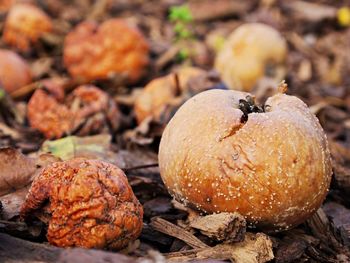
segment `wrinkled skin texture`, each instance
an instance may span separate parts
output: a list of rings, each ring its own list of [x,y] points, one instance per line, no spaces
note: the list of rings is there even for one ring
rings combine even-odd
[[[45,91],[41,89],[37,89],[29,101],[27,109],[27,116],[31,127],[36,129],[43,133],[46,138],[60,138],[65,134],[69,134],[72,128],[72,124],[74,120],[74,116],[70,113],[68,108],[64,105],[58,102],[55,97],[50,95]]]
[[[45,80],[43,85],[48,84],[46,90],[40,89],[35,91],[28,104],[27,115],[31,126],[44,134],[46,138],[59,138],[65,135],[70,134],[84,135],[101,132],[105,129],[110,129],[115,130],[119,127],[120,114],[118,109],[112,99],[109,98],[107,93],[91,85],[84,85],[77,87],[63,102],[62,89],[52,81]]]
[[[31,44],[36,43],[43,34],[47,33],[52,31],[52,22],[50,17],[45,14],[42,10],[31,4],[21,3],[13,6],[10,10],[5,23],[3,34],[3,38],[4,42],[10,45],[15,47],[19,50],[25,52],[29,51],[31,48]]]
[[[240,26],[228,37],[222,49],[218,54],[215,61],[215,68],[220,74],[226,85],[232,89],[239,90],[248,91],[252,90],[254,86],[259,79],[267,74],[279,83],[283,78],[285,74],[284,61],[285,63],[287,52],[287,46],[286,42],[279,32],[270,26],[258,23],[248,23]]]
[[[48,241],[52,244],[61,247],[72,247],[121,249],[139,236],[142,228],[143,209],[132,190],[123,171],[111,164],[96,160],[87,160],[79,158],[63,162],[57,162],[44,169],[33,182],[29,193],[21,209],[21,218],[29,218],[34,212],[38,213],[43,212],[49,213],[50,217],[47,234]],[[45,201],[49,201],[48,207],[43,209]]]
[[[182,67],[175,72],[162,77],[157,78],[148,83],[144,88],[142,92],[138,97],[135,103],[135,113],[137,121],[139,124],[148,117],[152,117],[156,121],[167,123],[171,118],[162,121],[162,119],[167,118],[166,113],[166,108],[175,108],[172,110],[175,110],[187,99],[197,93],[218,84],[209,80],[208,72],[196,67]],[[203,85],[204,81],[207,86],[202,89],[198,88],[199,83]],[[178,79],[178,85],[177,85],[175,76],[177,75]]]
[[[64,63],[72,77],[78,77],[87,80],[106,79],[114,74],[120,75],[125,78],[130,82],[135,82],[143,75],[145,68],[149,62],[148,54],[149,52],[149,47],[143,35],[135,28],[130,27],[127,23],[120,19],[110,19],[99,25],[92,22],[84,22],[78,25],[74,30],[69,33],[65,39],[64,48]]]
[[[32,82],[32,77],[30,69],[28,64],[18,55],[16,53],[9,50],[0,49],[0,83],[7,92],[11,93],[24,86]]]
[[[179,109],[164,131],[159,150],[159,164],[162,178],[170,193],[184,203],[207,213],[222,212],[239,212],[251,223],[266,230],[278,231],[293,227],[301,223],[318,209],[326,196],[331,178],[331,167],[329,150],[325,135],[318,121],[301,100],[295,97],[282,94],[275,95],[267,100],[268,111],[263,113],[249,113],[247,123],[241,123],[242,112],[238,107],[239,99],[245,99],[248,93],[233,91],[212,90],[201,93],[188,101]]]

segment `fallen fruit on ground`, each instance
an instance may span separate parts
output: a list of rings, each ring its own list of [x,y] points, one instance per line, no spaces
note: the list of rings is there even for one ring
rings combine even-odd
[[[15,0],[2,0],[0,4],[0,13],[4,13],[8,11],[13,4],[14,4]]]
[[[249,223],[265,230],[281,231],[296,226],[312,215],[321,205],[327,193],[331,178],[331,160],[326,137],[317,119],[303,102],[296,97],[279,93],[267,99],[263,107],[256,106],[250,93],[228,90],[212,90],[198,94],[186,102],[177,112],[165,129],[161,140],[159,154],[159,165],[162,178],[170,193],[177,199],[189,206],[207,213],[224,212],[238,212],[244,216]]]
[[[32,80],[31,72],[29,66],[26,61],[19,56],[19,55],[12,51],[3,49],[0,49],[0,83],[7,92],[11,93],[24,86],[30,83]]]
[[[119,19],[110,19],[99,25],[93,22],[82,22],[65,37],[63,60],[70,74],[74,77],[83,79],[87,81],[117,77],[122,78],[129,82],[135,82],[142,76],[149,62],[149,47],[147,42],[141,32],[136,28],[129,26],[126,21]]]
[[[62,247],[72,247],[121,249],[139,236],[142,228],[143,209],[133,192],[124,173],[116,166],[102,161],[77,158],[67,161],[54,163],[46,168],[37,176],[33,182],[26,200],[21,209],[21,217],[28,221],[36,215],[40,218],[48,218],[47,239],[51,244]]]
[[[98,133],[110,129],[115,130],[119,127],[120,115],[119,111],[113,100],[109,97],[107,93],[96,87],[91,85],[82,85],[76,88],[72,93],[65,97],[62,97],[63,92],[63,88],[51,81],[46,80],[41,84],[45,85],[43,89],[39,89],[35,91],[28,103],[27,115],[30,125],[44,134],[46,138],[50,139],[55,138],[61,138],[62,136],[71,134],[84,135]]]
[[[210,79],[209,73],[199,68],[193,67],[182,67],[176,71],[165,76],[157,78],[148,83],[136,100],[134,108],[137,121],[139,124],[148,117],[151,117],[155,120],[166,124],[172,116],[166,113],[168,108],[173,114],[179,106],[186,100],[198,92],[211,88],[220,82],[216,78]],[[204,87],[201,89],[197,87]]]
[[[267,25],[259,23],[248,23],[240,26],[235,30],[231,34],[225,42],[224,46],[217,55],[215,62],[215,68],[221,75],[222,79],[229,88],[237,90],[249,91],[253,89],[257,81],[265,75],[276,80],[276,84],[284,78],[285,71],[284,64],[287,54],[287,45],[285,40],[277,30]]]
[[[45,35],[44,34],[52,31],[52,22],[50,17],[37,7],[31,4],[21,3],[12,6],[9,12],[4,26],[3,37],[4,42],[16,48],[21,51],[26,52],[31,50],[31,46],[37,42],[41,36]]]

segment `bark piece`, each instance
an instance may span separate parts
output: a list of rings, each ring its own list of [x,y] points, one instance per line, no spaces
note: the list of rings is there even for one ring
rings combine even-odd
[[[243,216],[238,213],[221,213],[204,216],[199,216],[195,218],[190,221],[190,227],[200,230],[202,234],[214,239],[218,241],[231,242],[236,242],[244,240],[244,235],[246,231],[246,222]]]
[[[345,246],[350,246],[350,210],[343,206],[337,203],[333,202],[328,202],[322,207],[325,212],[331,219],[334,224],[334,225],[338,230],[340,233],[341,238]]]
[[[307,224],[310,228],[314,236],[322,241],[327,248],[328,252],[336,256],[342,256],[346,258],[350,261],[350,251],[348,247],[343,246],[340,241],[339,237],[335,231],[335,229],[330,222],[322,208],[320,208],[311,218],[307,220]]]
[[[274,258],[272,247],[272,242],[268,236],[264,234],[260,233],[255,234],[251,233],[247,233],[244,241],[242,242],[230,244],[220,244],[214,247],[204,248],[177,252],[166,254],[167,260],[176,262],[181,261],[185,261],[207,259],[233,260],[236,263],[261,263],[266,262]]]
[[[289,231],[287,235],[278,243],[278,247],[276,249],[275,255],[275,259],[276,263],[301,262],[301,258],[305,255],[305,251],[312,246],[316,246],[320,243],[318,239],[306,234],[304,230],[298,229],[294,229]]]
[[[208,246],[192,234],[184,229],[165,220],[159,217],[155,217],[157,218],[152,218],[150,225],[156,230],[160,232],[164,233],[177,238],[183,241],[187,244],[193,248],[207,248]]]

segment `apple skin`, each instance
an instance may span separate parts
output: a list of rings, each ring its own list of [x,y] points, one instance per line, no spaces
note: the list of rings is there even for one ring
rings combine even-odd
[[[123,19],[113,18],[107,20],[100,24],[92,21],[85,21],[80,23],[67,34],[64,41],[63,56],[64,64],[71,76],[75,78],[79,78],[85,81],[101,80],[108,79],[113,76],[119,76],[125,83],[132,84],[136,82],[145,74],[149,62],[149,44],[139,29],[129,25],[127,21]]]
[[[11,93],[28,84],[32,82],[32,76],[30,68],[26,61],[16,53],[10,50],[0,49],[0,82],[4,89],[9,93]]]
[[[227,212],[238,212],[244,216],[249,223],[267,231],[279,231],[288,229],[301,223],[313,214],[321,205],[328,191],[332,174],[330,154],[325,134],[317,119],[303,102],[296,97],[283,94],[274,95],[266,101],[266,111],[262,113],[249,113],[247,122],[241,123],[243,113],[239,107],[239,100],[244,99],[250,94],[244,92],[228,90],[210,90],[198,94],[182,105],[166,127],[160,143],[159,162],[161,176],[170,194],[189,207],[208,213]]]
[[[285,62],[287,54],[287,43],[280,33],[275,29],[270,26],[260,23],[247,23],[240,26],[229,35],[222,49],[216,56],[215,67],[220,74],[225,84],[230,88],[236,90],[251,91],[259,79],[267,75],[278,83],[284,78],[286,71],[285,66]]]
[[[189,82],[199,77],[205,77],[207,73],[203,70],[199,68],[193,67],[186,67],[178,69],[175,73],[171,73],[165,76],[154,79],[145,86],[141,93],[138,97],[135,103],[135,114],[138,124],[142,123],[143,120],[150,116],[157,120],[161,119],[166,107],[175,103],[176,105],[179,99],[175,99],[184,95],[184,93],[188,92],[189,86]],[[177,87],[175,79],[175,74],[177,74],[179,83],[179,87]]]

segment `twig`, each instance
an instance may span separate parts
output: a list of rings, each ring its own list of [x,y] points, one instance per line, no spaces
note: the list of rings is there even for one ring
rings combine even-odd
[[[155,217],[157,218],[152,218],[150,225],[156,230],[158,231],[177,238],[183,241],[187,244],[193,248],[208,248],[209,246],[204,243],[192,234],[184,229],[165,220],[159,217]]]
[[[272,249],[272,242],[268,236],[264,234],[260,233],[255,234],[247,233],[245,240],[242,242],[230,244],[220,244],[213,247],[201,248],[194,249],[190,250],[170,253],[165,254],[166,258],[170,261],[180,262],[195,260],[211,259],[227,260],[231,260],[237,263],[261,263],[266,262],[273,259],[274,257]]]

